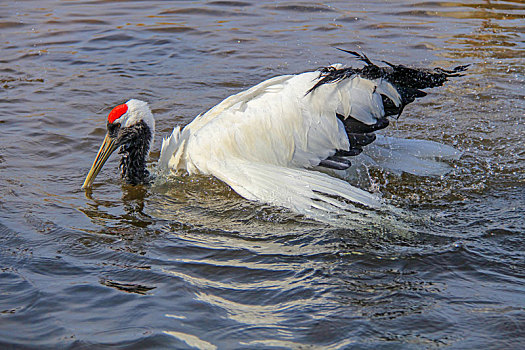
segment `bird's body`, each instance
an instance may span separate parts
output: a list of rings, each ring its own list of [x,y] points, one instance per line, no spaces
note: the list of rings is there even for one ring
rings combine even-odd
[[[377,67],[364,56],[358,57],[368,64],[362,69],[345,68],[340,65],[333,65],[314,72],[274,77],[228,98],[205,113],[200,115],[184,128],[176,127],[171,135],[163,141],[157,171],[212,175],[223,181],[245,198],[282,206],[307,214],[312,210],[331,210],[349,207],[347,201],[356,202],[369,206],[377,206],[381,203],[376,197],[318,169],[344,170],[350,166],[349,157],[360,153],[364,147],[375,140],[374,131],[386,127],[389,115],[400,114],[406,104],[426,94],[418,89],[442,85],[448,76],[457,76],[466,67],[459,67],[452,71],[437,70],[433,71],[411,69],[403,66]],[[108,122],[108,130],[113,121],[117,115],[113,115]],[[88,187],[93,179],[89,176],[84,185]]]
[[[185,171],[191,174],[197,173],[214,176],[225,182],[244,197],[296,209],[307,198],[297,198],[294,184],[315,189],[315,185],[308,182],[307,174],[314,174],[314,170],[304,173],[301,169],[311,169],[340,150],[349,150],[350,144],[343,123],[336,115],[337,109],[351,108],[351,104],[343,104],[344,100],[351,101],[351,92],[372,92],[375,86],[363,79],[348,80],[345,84],[327,84],[308,94],[307,92],[319,77],[319,72],[309,72],[296,75],[289,75],[272,78],[227,99],[193,121],[180,131],[176,128],[168,139],[164,140],[158,165],[158,170]],[[334,181],[332,195],[347,193],[349,199],[370,205],[377,205],[377,200],[367,193],[351,187],[348,183],[320,173],[315,173],[327,185]],[[362,118],[375,125],[374,114],[380,116],[382,112],[381,105],[373,105],[372,114]]]

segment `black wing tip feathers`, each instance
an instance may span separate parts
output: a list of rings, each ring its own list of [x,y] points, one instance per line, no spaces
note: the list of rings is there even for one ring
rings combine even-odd
[[[335,48],[338,50],[351,54],[357,58],[359,60],[364,62],[368,65],[374,65],[367,56],[363,53],[361,53],[361,54],[355,51],[348,50],[340,48]]]
[[[450,70],[448,70],[438,67],[434,68],[434,71],[443,74],[447,77],[460,77],[466,75],[461,73],[466,71],[471,65],[472,64],[465,64],[467,65],[463,65],[457,66]]]
[[[458,73],[466,71],[472,64],[466,64],[464,65],[457,66],[449,70],[438,67],[433,69],[436,71],[443,74],[453,76],[464,76]],[[352,55],[359,60],[366,63],[368,65],[376,65],[363,53],[359,53],[356,51],[348,50],[338,47],[334,47],[338,50]],[[393,68],[399,67],[410,68],[403,65],[397,65],[382,59],[381,63],[382,62],[389,66]]]
[[[397,87],[404,87],[414,89],[421,89],[443,85],[447,78],[464,76],[463,72],[467,70],[470,64],[462,65],[457,66],[451,69],[445,69],[438,67],[433,69],[419,68],[411,68],[401,64],[397,65],[384,60],[382,62],[389,67],[381,67],[375,64],[363,53],[336,47],[337,50],[350,54],[360,61],[364,62],[366,66],[362,68],[354,68],[350,67],[344,68],[338,68],[331,66],[322,67],[318,69],[320,73],[318,80],[313,87],[306,92],[305,96],[309,94],[322,85],[330,83],[335,83],[357,74],[364,78],[375,79],[382,77]],[[418,94],[412,91],[411,95],[419,97]]]

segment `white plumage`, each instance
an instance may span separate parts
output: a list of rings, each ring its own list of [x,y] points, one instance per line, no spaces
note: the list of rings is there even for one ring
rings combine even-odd
[[[345,157],[356,155],[376,138],[371,133],[388,125],[387,116],[401,113],[405,105],[425,95],[421,88],[440,86],[450,77],[459,75],[467,66],[460,66],[448,71],[438,68],[433,70],[415,69],[387,63],[389,67],[377,67],[366,56],[347,51],[366,63],[363,69],[345,68],[339,64],[323,68],[319,71],[271,78],[247,90],[229,97],[205,113],[198,116],[183,129],[177,126],[169,137],[163,140],[157,168],[158,174],[186,172],[190,174],[211,175],[223,181],[244,198],[289,208],[303,214],[359,210],[350,203],[357,203],[371,207],[379,207],[382,201],[376,196],[317,169],[347,169],[350,163]],[[147,182],[148,173],[144,166],[153,134],[154,122],[146,103],[130,99],[126,104],[115,107],[108,118],[108,133],[83,186],[88,189],[109,155],[118,147],[122,146],[123,177],[132,184]],[[378,160],[396,170],[417,173],[419,162],[425,176],[442,172],[444,167],[432,161],[435,156],[452,157],[457,154],[452,148],[429,142],[379,138],[375,145],[370,146],[371,153],[360,160],[371,164]],[[420,148],[421,152],[413,151],[412,147]]]
[[[310,169],[339,150],[349,150],[349,140],[343,124],[335,114],[350,115],[368,125],[376,123],[384,114],[380,93],[385,94],[399,106],[400,96],[392,85],[383,79],[373,81],[356,76],[336,84],[323,84],[307,95],[306,93],[319,77],[319,72],[310,72],[297,75],[279,76],[263,82],[245,91],[229,97],[206,113],[199,116],[182,130],[177,126],[168,138],[163,140],[161,154],[157,167],[159,171],[186,171],[191,174],[197,173],[214,176],[228,184],[243,197],[293,209],[303,213],[312,208],[348,207],[348,205],[332,197],[339,197],[373,207],[380,205],[378,198],[351,185],[347,182]]]

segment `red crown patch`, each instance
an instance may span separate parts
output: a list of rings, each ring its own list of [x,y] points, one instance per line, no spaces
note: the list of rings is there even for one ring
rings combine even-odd
[[[109,113],[108,117],[108,121],[109,123],[113,123],[116,119],[120,118],[121,116],[127,112],[128,108],[129,107],[125,104],[121,104],[113,108],[111,112]]]

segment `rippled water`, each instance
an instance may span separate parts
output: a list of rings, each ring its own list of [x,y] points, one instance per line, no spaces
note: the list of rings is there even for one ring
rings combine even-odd
[[[122,348],[277,349],[325,349],[519,348],[525,345],[525,229],[524,29],[525,7],[522,1],[361,1],[298,2],[250,1],[38,1],[0,2],[0,344],[2,348]],[[79,190],[105,132],[105,119],[110,108],[132,97],[149,101],[157,118],[158,134],[166,135],[175,124],[184,124],[227,96],[275,75],[299,72],[336,62],[357,63],[334,47],[363,51],[374,59],[423,66],[473,64],[468,73],[407,108],[402,118],[387,131],[389,135],[433,140],[457,147],[464,155],[452,164],[455,171],[441,178],[390,174],[380,169],[372,170],[360,184],[421,220],[407,233],[390,230],[330,227],[276,208],[245,201],[217,180],[204,177],[181,177],[165,185],[133,188],[120,183],[115,158],[102,171],[91,194]],[[156,136],[152,161],[158,159],[161,136]]]

